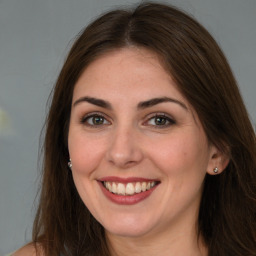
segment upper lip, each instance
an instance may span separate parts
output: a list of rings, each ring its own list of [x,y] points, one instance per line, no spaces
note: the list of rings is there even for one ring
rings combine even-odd
[[[103,177],[99,179],[98,180],[98,181],[103,182],[105,181],[110,182],[117,182],[127,184],[125,183],[134,182],[147,182],[156,181],[160,182],[159,181],[158,179],[154,179],[139,177],[129,177],[125,178],[114,176],[106,176],[108,177]]]

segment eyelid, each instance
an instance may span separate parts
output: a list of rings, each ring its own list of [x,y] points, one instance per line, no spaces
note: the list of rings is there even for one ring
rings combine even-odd
[[[174,118],[170,115],[163,112],[156,112],[154,113],[153,113],[146,115],[143,119],[142,125],[149,126],[156,129],[162,129],[167,128],[175,124],[176,124],[176,122]],[[89,127],[94,128],[100,128],[100,127],[112,124],[111,118],[107,115],[106,114],[101,112],[96,111],[94,112],[90,112],[84,115],[80,118],[80,123]],[[96,125],[90,124],[87,122],[86,122],[89,118],[98,117],[96,116],[104,118],[104,120],[108,122],[107,124],[100,124]],[[154,124],[156,125],[148,124],[148,122],[154,118],[156,118],[159,117],[166,119],[167,123],[167,124],[160,125]]]
[[[158,112],[150,114],[145,117],[145,119],[147,120],[143,121],[143,125],[147,125],[145,124],[151,120],[151,119],[159,117],[165,118],[169,123],[164,125],[152,125],[148,124],[147,126],[150,126],[157,129],[163,129],[173,125],[177,123],[176,122],[174,118],[168,114],[161,112]]]
[[[105,114],[101,112],[97,112],[98,111],[94,112],[90,112],[84,115],[80,118],[80,123],[84,125],[86,125],[90,127],[98,126],[96,125],[91,125],[87,123],[86,124],[86,120],[92,117],[95,117],[96,116],[104,118],[107,122],[111,124],[111,122],[109,116],[108,116]],[[101,124],[103,125],[97,125],[99,126],[103,126],[106,124]]]

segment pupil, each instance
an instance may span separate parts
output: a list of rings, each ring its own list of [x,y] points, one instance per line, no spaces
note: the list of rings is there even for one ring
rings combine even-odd
[[[93,123],[97,125],[104,123],[103,122],[103,118],[101,117],[94,117],[93,119]]]
[[[158,125],[162,125],[166,124],[166,119],[161,117],[157,117],[155,120],[156,124]]]

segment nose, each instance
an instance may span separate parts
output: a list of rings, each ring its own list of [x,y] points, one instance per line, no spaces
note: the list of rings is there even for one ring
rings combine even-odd
[[[126,129],[118,129],[113,135],[110,140],[111,140],[106,154],[107,161],[119,168],[125,169],[133,166],[141,162],[143,158],[143,153],[142,148],[140,142],[140,136],[137,131],[133,131],[132,129]]]

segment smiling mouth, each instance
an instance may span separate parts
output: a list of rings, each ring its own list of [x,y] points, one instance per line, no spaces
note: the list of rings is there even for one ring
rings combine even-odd
[[[154,181],[134,182],[130,182],[125,184],[123,183],[108,181],[103,181],[102,183],[105,188],[110,192],[117,195],[130,196],[144,192],[149,190],[153,188],[160,183],[158,181]]]

